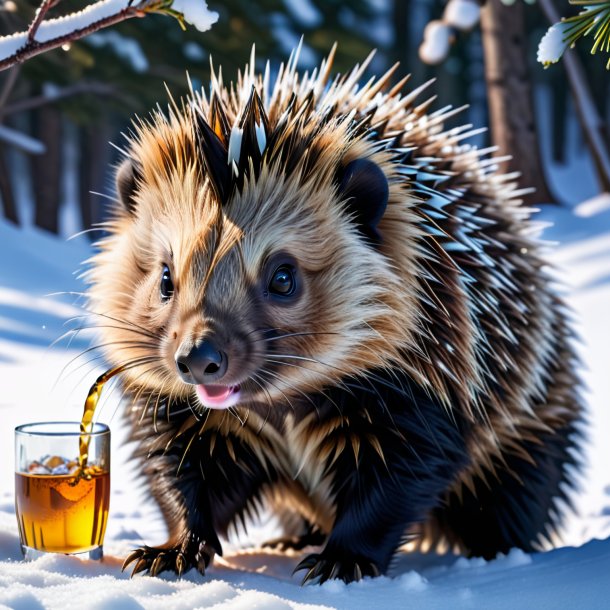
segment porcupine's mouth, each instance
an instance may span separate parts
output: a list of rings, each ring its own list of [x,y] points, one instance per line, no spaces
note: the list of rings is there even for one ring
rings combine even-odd
[[[214,409],[227,409],[239,403],[241,396],[240,385],[229,386],[217,385],[196,385],[196,392],[199,399],[204,406]]]

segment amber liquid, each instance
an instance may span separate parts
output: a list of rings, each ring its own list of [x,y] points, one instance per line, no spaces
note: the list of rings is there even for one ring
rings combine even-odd
[[[80,427],[79,450],[79,464],[82,476],[88,476],[87,470],[88,456],[90,437],[93,425],[93,418],[104,384],[110,379],[124,370],[125,366],[118,366],[99,376],[95,382],[91,387],[86,398]]]
[[[41,551],[67,553],[75,553],[93,550],[102,544],[107,522],[110,496],[110,474],[94,466],[85,470],[85,476],[63,475],[38,475],[15,473],[15,496],[17,517],[22,544]]]

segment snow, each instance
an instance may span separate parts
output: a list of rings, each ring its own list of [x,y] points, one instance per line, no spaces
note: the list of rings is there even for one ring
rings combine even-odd
[[[102,0],[86,7],[82,10],[62,17],[46,20],[41,23],[35,36],[36,41],[42,43],[55,39],[85,28],[97,22],[117,14],[121,11],[126,8],[129,3],[129,0]]]
[[[443,21],[447,24],[460,30],[467,31],[475,27],[479,21],[480,13],[480,6],[476,0],[450,0],[445,9],[443,16]]]
[[[250,608],[311,610],[315,609],[402,608],[408,606],[424,610],[440,608],[506,610],[523,607],[607,609],[610,592],[610,446],[606,439],[610,426],[610,377],[606,368],[610,358],[610,326],[606,309],[610,298],[610,197],[601,195],[571,208],[544,207],[539,219],[555,221],[544,236],[560,244],[548,253],[566,290],[566,297],[578,321],[579,342],[590,422],[582,488],[574,499],[581,514],[570,518],[562,547],[531,555],[516,549],[491,561],[450,556],[401,552],[389,575],[348,585],[335,581],[319,586],[300,587],[300,574],[290,574],[302,555],[261,549],[259,542],[278,534],[274,519],[266,518],[250,527],[247,534],[225,542],[225,556],[218,559],[205,577],[191,571],[180,580],[171,575],[131,578],[119,570],[123,559],[136,545],[163,543],[166,534],[159,512],[139,482],[121,424],[118,388],[112,386],[102,397],[98,418],[112,426],[112,497],[103,563],[50,554],[30,563],[21,562],[13,499],[13,428],[18,424],[41,419],[79,419],[86,390],[103,367],[90,353],[71,361],[88,347],[91,335],[84,334],[48,347],[65,330],[64,321],[82,313],[75,295],[46,296],[61,291],[78,292],[84,288],[74,274],[92,250],[83,237],[66,242],[34,229],[18,229],[0,221],[0,383],[0,412],[0,609],[130,609]]]
[[[551,26],[541,40],[538,47],[537,56],[537,61],[541,63],[546,67],[554,63],[557,63],[565,51],[568,45],[565,40],[566,30],[570,24],[564,22],[560,22]]]
[[[12,56],[25,44],[27,37],[25,33],[19,33],[8,36],[2,37],[0,39],[0,60]]]
[[[219,14],[214,11],[210,11],[205,0],[173,0],[171,8],[176,11],[181,12],[186,22],[192,25],[202,32],[209,30],[214,23],[218,20]]]
[[[443,61],[447,56],[449,51],[451,30],[449,26],[443,22],[438,20],[433,20],[428,23],[424,30],[424,34],[423,41],[419,49],[419,56],[423,62],[434,65]]]

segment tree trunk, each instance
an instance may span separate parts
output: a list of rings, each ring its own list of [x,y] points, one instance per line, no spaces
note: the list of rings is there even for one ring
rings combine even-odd
[[[4,218],[18,225],[20,224],[18,216],[11,182],[8,169],[5,158],[5,151],[0,147],[0,195],[4,212]]]
[[[62,134],[61,115],[58,109],[52,106],[44,106],[37,110],[34,116],[34,136],[43,142],[47,151],[42,155],[33,156],[31,161],[33,185],[35,200],[35,224],[39,227],[53,233],[58,233],[61,190],[62,162]]]
[[[481,28],[485,58],[485,69],[492,140],[499,148],[499,154],[512,154],[512,160],[503,164],[502,171],[519,171],[521,175],[520,182],[523,187],[534,187],[537,192],[523,197],[526,204],[556,201],[548,187],[541,159],[533,105],[532,90],[528,67],[528,46],[524,23],[524,6],[519,2],[507,7],[499,0],[488,0],[481,11]]]
[[[79,199],[83,229],[89,229],[94,224],[100,222],[103,218],[104,199],[96,193],[104,193],[108,191],[107,173],[111,158],[111,148],[109,143],[111,132],[108,121],[100,118],[95,125],[80,130],[79,150],[80,154],[79,173]]]

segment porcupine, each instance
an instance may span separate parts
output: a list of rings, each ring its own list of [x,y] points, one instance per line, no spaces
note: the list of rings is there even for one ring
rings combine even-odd
[[[446,543],[465,554],[490,558],[513,547],[533,551],[559,527],[579,444],[582,413],[568,315],[547,272],[529,210],[522,206],[515,174],[500,174],[490,153],[465,143],[472,127],[444,128],[452,108],[430,112],[433,99],[416,103],[427,84],[403,94],[406,78],[391,87],[394,70],[360,85],[368,60],[347,74],[330,79],[334,49],[316,70],[300,75],[295,52],[270,88],[269,65],[263,75],[255,72],[254,59],[229,89],[212,70],[210,93],[196,92],[134,124],[117,177],[118,204],[90,271],[90,307],[98,313],[108,361],[122,366],[131,430],[144,475],[168,525],[169,539],[163,546],[138,548],[126,560],[138,572],[205,570],[229,528],[264,503],[291,525],[284,544],[325,544],[296,567],[306,570],[304,582],[339,578],[347,582],[386,572],[400,545],[408,540]]]

